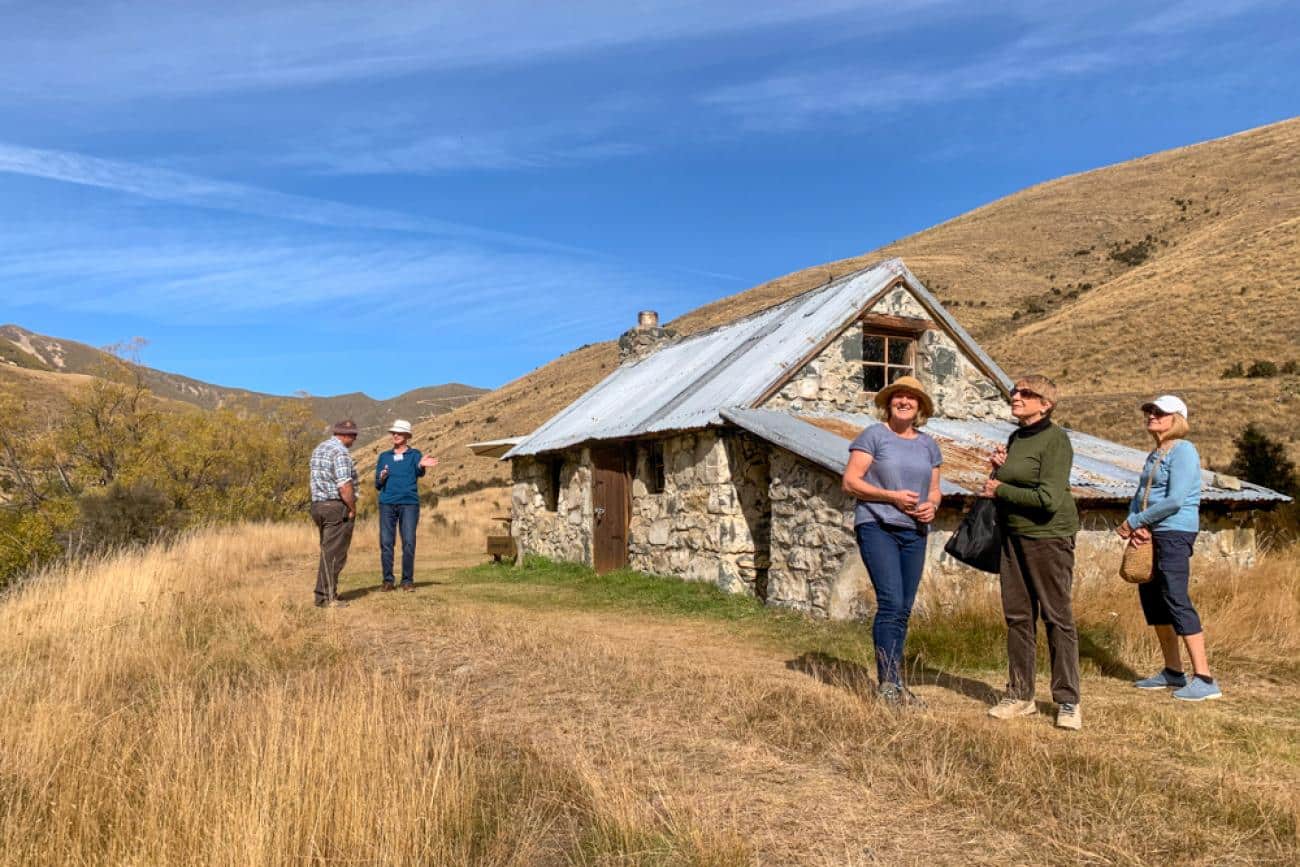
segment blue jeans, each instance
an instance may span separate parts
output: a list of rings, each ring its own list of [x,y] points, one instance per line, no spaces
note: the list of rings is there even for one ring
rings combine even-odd
[[[902,683],[901,666],[910,616],[924,568],[927,534],[916,529],[895,527],[875,522],[858,524],[855,530],[861,554],[876,593],[877,607],[872,629],[879,683]]]
[[[416,530],[419,518],[419,504],[384,504],[380,503],[379,508],[379,531],[381,564],[384,582],[390,584],[394,583],[394,548],[396,532],[400,529],[402,544],[402,583],[406,585],[413,584],[414,561],[416,542]]]

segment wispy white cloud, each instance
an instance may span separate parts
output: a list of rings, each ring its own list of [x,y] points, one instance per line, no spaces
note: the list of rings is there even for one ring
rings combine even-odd
[[[938,5],[942,0],[813,0],[809,2],[755,4],[746,0],[656,0],[627,4],[590,0],[571,0],[559,6],[526,0],[490,0],[478,3],[438,3],[398,0],[378,6],[346,0],[235,0],[221,4],[173,3],[160,0],[120,4],[29,4],[18,14],[9,12],[0,31],[0,90],[24,96],[127,98],[153,94],[183,94],[298,86],[494,64],[518,65],[583,52],[678,39],[697,39],[756,28],[777,26],[847,13],[865,13],[882,23],[918,9]]]
[[[1154,12],[1138,21],[1132,28],[1133,32],[1157,35],[1168,35],[1206,27],[1264,7],[1277,5],[1277,0],[1180,0]]]
[[[524,247],[577,251],[548,241],[381,209],[350,205],[323,199],[287,194],[243,184],[217,180],[196,175],[71,152],[33,148],[0,142],[0,172],[82,185],[191,207],[232,212],[327,227],[368,229],[420,234]]]

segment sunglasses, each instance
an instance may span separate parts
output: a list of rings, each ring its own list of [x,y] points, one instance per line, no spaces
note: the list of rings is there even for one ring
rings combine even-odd
[[[1015,388],[1009,393],[1012,398],[1019,396],[1024,399],[1037,399],[1042,400],[1042,396],[1039,394],[1031,390],[1023,388]]]
[[[1144,415],[1148,417],[1159,418],[1165,417],[1170,414],[1156,408],[1151,408],[1143,410]]]

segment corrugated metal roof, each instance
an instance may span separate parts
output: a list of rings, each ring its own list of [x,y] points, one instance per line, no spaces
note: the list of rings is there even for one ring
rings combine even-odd
[[[867,415],[796,415],[782,411],[729,408],[722,410],[723,418],[762,438],[836,473],[842,473],[847,462],[848,446],[854,433],[881,421]],[[988,457],[996,446],[1004,444],[1015,425],[1010,422],[942,419],[931,419],[924,429],[934,437],[944,455],[943,495],[970,496],[988,476]],[[1070,480],[1075,499],[1127,503],[1136,491],[1146,452],[1066,429],[1076,454]],[[1246,505],[1289,501],[1286,495],[1241,480],[1239,490],[1225,487],[1223,478],[1211,472],[1202,472],[1202,501]]]
[[[962,347],[988,368],[1006,391],[1012,382],[898,259],[890,259],[730,324],[686,338],[635,362],[625,363],[572,404],[550,419],[505,456],[509,458],[564,449],[584,442],[632,437],[662,432],[697,429],[722,424],[721,407],[750,405],[825,339],[847,324],[894,281],[902,279],[921,303],[952,333]]]

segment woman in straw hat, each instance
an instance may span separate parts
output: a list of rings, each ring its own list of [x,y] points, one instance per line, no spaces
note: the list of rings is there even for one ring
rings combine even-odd
[[[1059,397],[1056,385],[1046,377],[1032,374],[1018,379],[1010,394],[1012,414],[1018,425],[1005,446],[997,449],[991,461],[994,471],[981,494],[995,499],[1002,536],[1000,583],[1005,622],[1008,628],[1009,681],[1005,697],[988,714],[1001,721],[1038,713],[1034,700],[1037,621],[1044,621],[1050,655],[1052,696],[1058,706],[1056,726],[1071,730],[1080,730],[1078,636],[1071,605],[1075,543],[1080,522],[1069,484],[1074,452],[1067,433],[1050,419]]]
[[[1163,395],[1142,405],[1146,430],[1156,443],[1145,464],[1126,521],[1116,529],[1120,536],[1138,545],[1154,545],[1152,579],[1137,586],[1145,619],[1157,632],[1165,663],[1162,671],[1134,683],[1137,688],[1153,690],[1174,688],[1173,698],[1195,702],[1222,697],[1221,690],[1209,671],[1201,622],[1188,593],[1190,561],[1199,527],[1199,505],[1201,494],[1201,471],[1198,450],[1186,437],[1189,431],[1187,404],[1175,395]],[[1191,679],[1183,671],[1179,645],[1180,637],[1192,664]]]
[[[438,464],[437,458],[423,456],[420,451],[409,446],[413,431],[408,420],[397,419],[389,429],[394,447],[380,454],[376,466],[375,485],[379,493],[379,536],[383,591],[394,590],[394,550],[396,535],[400,531],[402,547],[402,590],[414,591],[414,562],[420,503],[418,481],[428,469]]]
[[[876,593],[877,607],[872,629],[880,698],[892,705],[920,703],[902,682],[901,665],[910,615],[923,572],[928,530],[939,506],[941,453],[933,438],[919,429],[933,412],[933,401],[916,378],[903,375],[876,394],[875,401],[885,423],[868,426],[850,445],[850,456],[843,478],[843,490],[856,498],[855,531],[861,554]]]

